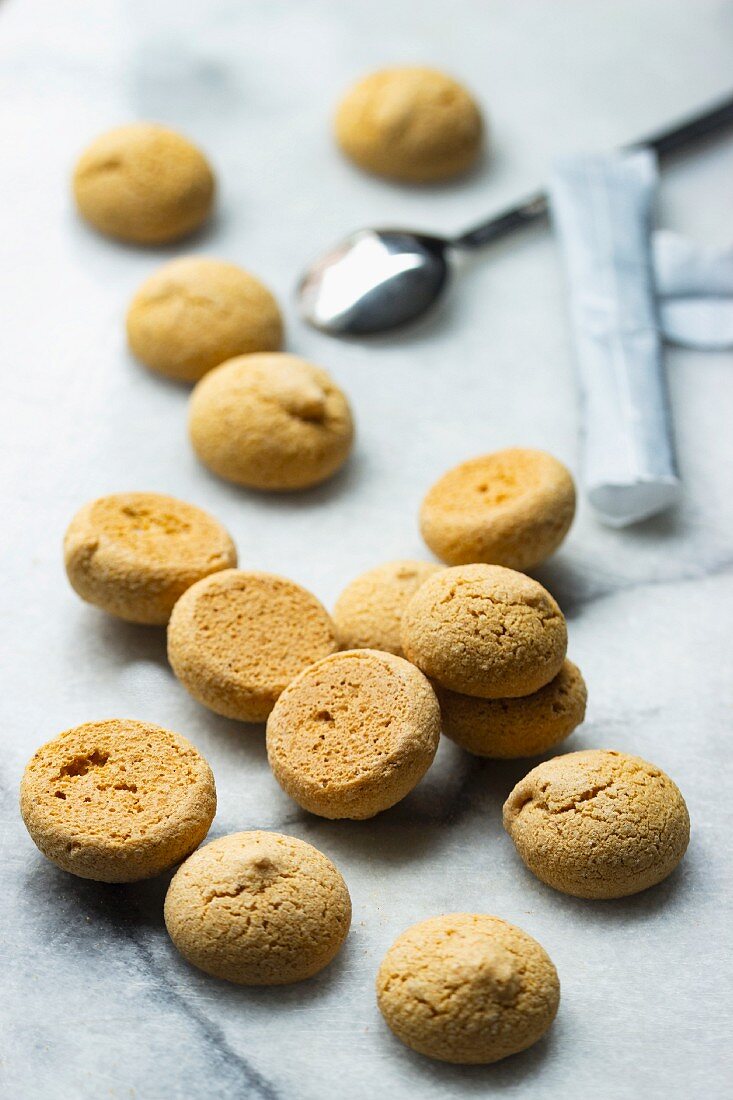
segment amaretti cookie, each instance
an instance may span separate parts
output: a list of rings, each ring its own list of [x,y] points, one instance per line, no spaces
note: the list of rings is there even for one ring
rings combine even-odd
[[[206,576],[237,565],[236,548],[224,527],[205,511],[195,506],[158,493],[133,492],[112,494],[87,503],[73,518],[64,538],[65,566],[70,583],[81,598],[111,614],[131,622],[163,626],[168,621],[175,602],[190,585]]]
[[[193,585],[176,604],[168,628],[168,655],[174,673],[194,698],[221,715],[247,722],[265,721],[281,693],[303,669],[339,649],[334,627],[326,610],[312,594],[289,579],[267,572],[227,570]]]
[[[564,617],[555,601],[540,584],[520,573],[497,566],[476,564],[440,570],[426,580],[409,602],[402,619],[401,635],[404,652],[430,679],[455,692],[491,699],[529,695],[539,690],[557,675],[564,661],[567,647],[567,631]]]
[[[539,1040],[553,1022],[559,1005],[560,988],[555,966],[539,943],[522,930],[492,915],[457,913],[428,919],[412,926],[397,939],[384,958],[377,976],[377,997],[380,1010],[392,1032],[411,1049],[434,1059],[459,1064],[488,1064],[524,1050]]]
[[[214,175],[208,161],[199,149],[179,133],[159,125],[145,122],[136,122],[110,130],[93,141],[79,159],[73,176],[73,190],[78,210],[87,222],[106,235],[125,241],[141,244],[157,244],[177,239],[200,227],[207,219],[212,209],[215,187]]]
[[[540,764],[515,786],[503,808],[504,825],[524,863],[538,878],[559,891],[581,898],[606,899],[629,896],[659,883],[671,873],[683,857],[689,841],[690,824],[687,808],[679,789],[664,772],[640,758],[618,752],[592,750],[563,755]]]
[[[421,561],[399,560],[378,566],[362,574],[350,583],[338,598],[333,615],[341,646],[345,649],[377,649],[403,656],[400,633],[402,616],[406,605],[422,583],[441,567],[433,563]]]
[[[206,373],[226,360],[242,354],[280,350],[283,337],[283,323],[277,303],[268,289],[253,275],[233,264],[214,259],[190,256],[176,259],[164,265],[144,282],[137,292],[128,310],[126,324],[129,347],[134,355],[148,367],[168,377],[186,382],[196,382]]]
[[[351,918],[351,903],[346,884],[333,863],[313,846],[295,838],[275,833],[257,831],[230,834],[203,847],[184,863],[172,880],[165,901],[164,913],[167,930],[176,948],[193,965],[215,977],[244,985],[280,985],[310,978],[332,962],[347,935]]]
[[[352,416],[347,398],[324,370],[290,354],[262,354],[237,357],[210,371],[195,387],[190,401],[189,428],[191,442],[200,460],[219,477],[250,488],[281,491],[307,488],[328,479],[343,465],[351,449],[354,432]]]
[[[303,808],[326,818],[366,819],[397,803],[418,783],[433,761],[440,735],[439,707],[433,691],[425,677],[410,663],[389,653],[357,649],[333,655],[305,670],[281,695],[267,723],[267,751],[272,772],[283,789]]]
[[[26,827],[39,850],[62,869],[81,877],[106,882],[129,882],[151,877],[175,865],[197,847],[207,834],[216,810],[216,795],[212,770],[198,751],[182,736],[152,724],[131,720],[113,719],[85,724],[65,731],[41,747],[27,764],[21,784],[21,811]]]
[[[510,448],[467,461],[450,470],[435,483],[424,499],[420,513],[421,532],[428,546],[442,560],[451,566],[479,562],[501,565],[522,571],[533,568],[556,551],[566,536],[574,517],[576,498],[573,479],[564,465],[547,452],[522,448]]]
[[[565,739],[584,720],[587,696],[585,683],[578,667],[566,659],[559,672],[547,685],[531,695],[501,699],[483,699],[450,691],[435,683],[436,693],[440,704],[443,734],[476,756],[504,759],[532,756],[545,752]]]
[[[477,161],[483,142],[484,128],[481,112],[475,100],[465,88],[450,76],[430,68],[415,66],[387,68],[367,76],[350,89],[340,104],[335,119],[336,139],[342,151],[360,167],[372,173],[403,182],[424,183],[446,179],[466,171]]]

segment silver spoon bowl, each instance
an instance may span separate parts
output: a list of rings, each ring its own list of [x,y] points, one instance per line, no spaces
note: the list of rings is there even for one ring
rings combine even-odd
[[[318,259],[303,275],[297,291],[301,316],[315,327],[333,334],[362,336],[401,327],[425,313],[442,294],[450,272],[446,240],[407,231],[384,229],[364,229],[354,233]]]

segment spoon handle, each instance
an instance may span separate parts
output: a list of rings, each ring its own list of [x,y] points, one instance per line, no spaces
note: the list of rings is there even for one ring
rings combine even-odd
[[[729,96],[702,113],[630,145],[629,149],[650,148],[662,157],[692,144],[733,124],[733,96]],[[463,250],[474,250],[515,230],[546,217],[549,208],[547,196],[543,192],[538,192],[509,209],[496,215],[486,222],[471,229],[450,241],[450,247]]]

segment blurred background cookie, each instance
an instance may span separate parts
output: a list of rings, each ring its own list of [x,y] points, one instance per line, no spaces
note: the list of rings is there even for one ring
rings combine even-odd
[[[145,122],[137,122],[113,129],[96,138],[79,158],[73,175],[73,190],[78,210],[85,220],[102,233],[121,240],[141,244],[158,244],[178,239],[200,227],[210,215],[214,199],[215,185],[213,172],[203,153],[182,135],[162,126]]]
[[[372,173],[403,182],[424,183],[443,180],[467,171],[477,160],[483,144],[484,126],[480,109],[471,94],[453,78],[434,69],[417,66],[402,66],[384,69],[363,78],[348,91],[339,105],[335,119],[336,139],[342,151],[360,167]]]
[[[128,309],[126,327],[130,350],[145,365],[167,377],[187,382],[196,382],[207,372],[232,357],[249,353],[280,350],[283,338],[283,323],[278,305],[270,291],[253,275],[233,264],[214,259],[189,256],[174,260],[157,270],[139,288]]]

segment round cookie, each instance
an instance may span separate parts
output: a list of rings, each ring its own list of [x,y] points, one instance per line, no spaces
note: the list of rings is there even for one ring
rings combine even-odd
[[[206,836],[217,808],[214,780],[210,767],[193,745],[177,734],[150,723],[113,719],[70,728],[41,747],[28,762],[21,784],[21,813],[28,831],[40,851],[62,869],[84,878],[113,883],[132,882],[157,875],[186,857]]]
[[[380,1011],[394,1034],[411,1049],[435,1059],[458,1064],[489,1064],[528,1048],[540,1039],[554,1020],[559,1003],[560,989],[556,969],[542,946],[524,931],[496,917],[482,914],[459,913],[431,918],[412,926],[395,941],[383,960],[377,976],[377,998]]]
[[[533,568],[556,551],[566,536],[574,517],[576,498],[573,479],[564,465],[546,452],[521,448],[511,448],[466,461],[447,472],[430,489],[421,505],[420,526],[424,541],[440,559],[452,566],[480,562],[501,565],[522,571]]]
[[[430,68],[413,66],[388,68],[369,75],[350,89],[341,102],[335,118],[335,135],[341,150],[360,167],[372,173],[402,182],[421,183],[443,180],[464,172],[477,161],[483,141],[484,127],[480,109],[468,91],[451,77]]]
[[[349,584],[339,597],[334,609],[333,616],[341,646],[345,649],[378,649],[403,657],[400,635],[402,615],[407,604],[422,583],[441,567],[431,562],[400,560],[378,566],[362,574]]]
[[[246,722],[264,722],[284,689],[303,669],[338,649],[334,625],[320,602],[308,591],[286,578],[265,572],[228,570],[205,579],[189,588],[176,605],[168,626],[168,656],[175,675],[194,698],[217,713]]]
[[[148,367],[170,378],[195,383],[206,373],[226,360],[238,355],[264,351],[278,351],[282,345],[283,325],[278,305],[269,290],[251,274],[233,264],[211,259],[192,256],[176,259],[164,265],[142,284],[129,307],[126,323],[128,342],[132,353]]]
[[[186,861],[173,878],[165,900],[164,914],[167,930],[176,948],[190,963],[214,977],[245,985],[281,985],[310,978],[331,962],[347,937],[351,918],[351,902],[345,882],[333,863],[314,847],[298,839],[276,833],[258,831],[236,833],[207,844]]]
[[[440,685],[458,693],[492,699],[529,695],[537,691],[556,676],[564,662],[567,646],[567,630],[564,617],[555,601],[539,583],[524,575],[499,566],[476,564],[441,570],[426,580],[409,602],[402,619],[401,638],[406,656]]]
[[[303,808],[325,818],[367,819],[397,803],[415,787],[433,761],[439,742],[440,718],[437,700],[426,678],[410,663],[391,654],[372,650],[355,650],[336,654],[307,669],[283,692],[267,723],[267,748],[269,764],[280,786]]]
[[[565,739],[584,720],[587,697],[586,685],[578,667],[566,659],[557,676],[537,692],[527,696],[502,699],[482,699],[449,691],[436,683],[435,688],[440,705],[443,733],[466,750],[478,756],[499,759],[521,758],[543,753]]]
[[[354,432],[350,407],[344,394],[325,371],[291,354],[264,353],[231,359],[208,373],[196,386],[191,397],[189,413],[190,438],[198,458],[217,475],[229,481],[255,489],[284,491],[311,487],[329,478],[343,465],[351,449]]]
[[[564,893],[583,898],[608,899],[631,895],[659,883],[674,870],[688,847],[690,825],[688,811],[679,789],[663,771],[639,758],[618,752],[593,750],[571,753],[542,763],[515,786],[503,808],[504,825],[525,865],[543,882]]]
[[[89,502],[75,515],[65,534],[64,547],[65,566],[70,583],[81,598],[111,614],[128,621],[148,625],[165,625],[178,598],[196,581],[219,570],[229,569],[237,564],[236,548],[224,527],[202,509],[171,497],[155,493],[117,493]]]
[[[209,215],[213,204],[215,183],[211,168],[200,150],[177,132],[155,124],[140,122],[122,126],[105,133],[92,142],[80,158],[74,171],[73,190],[78,210],[87,222],[106,235],[125,241],[141,244],[156,244],[175,240],[200,227]]]

